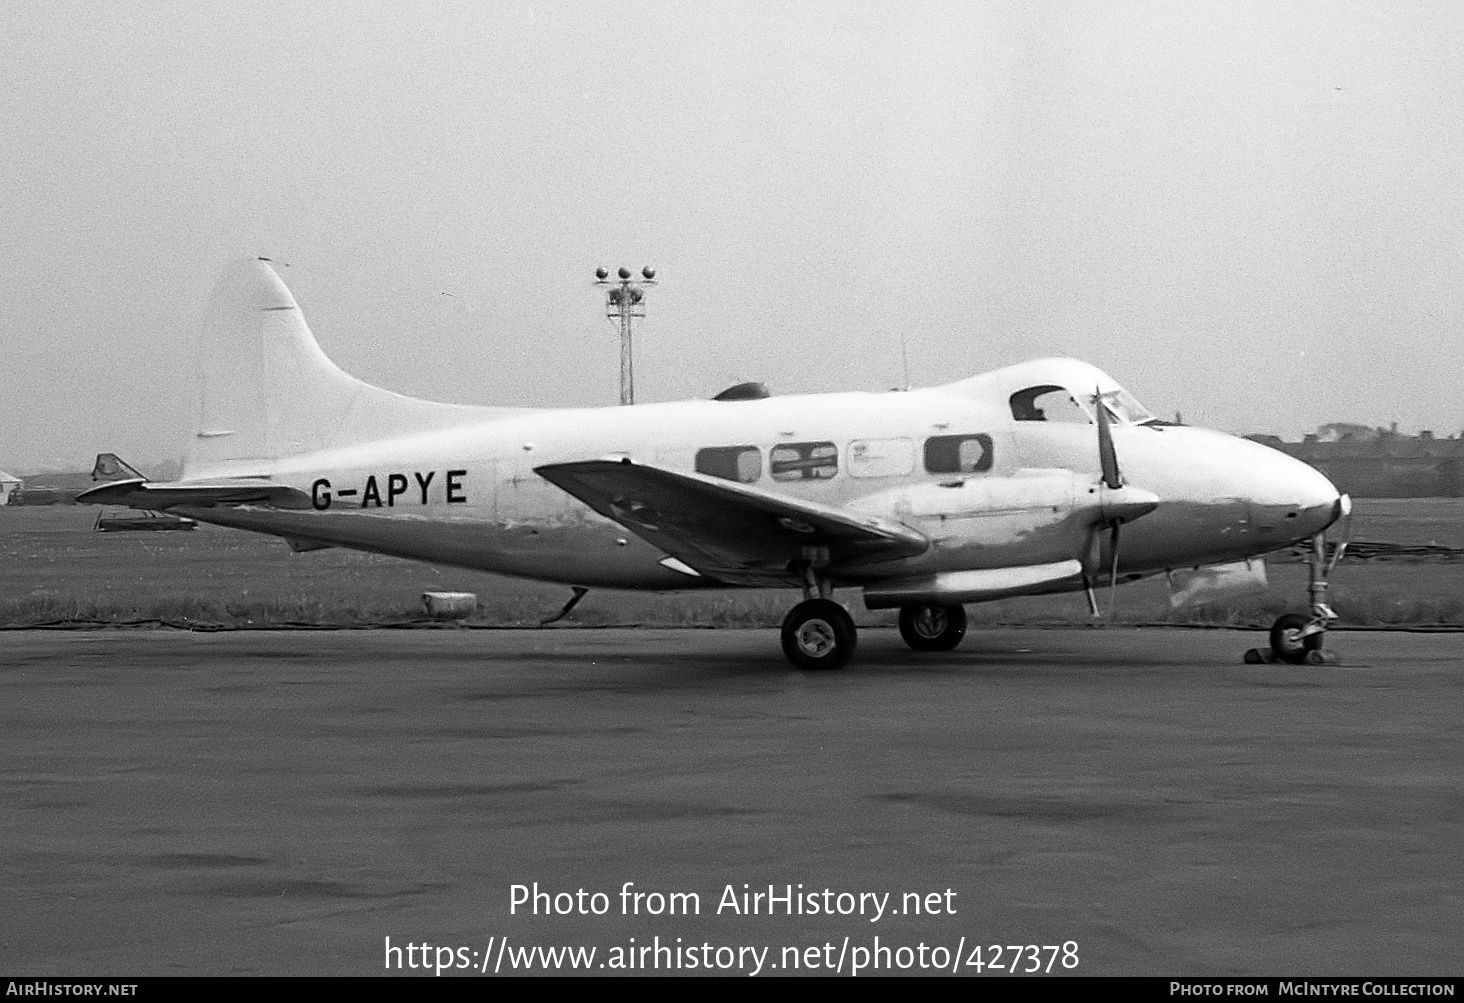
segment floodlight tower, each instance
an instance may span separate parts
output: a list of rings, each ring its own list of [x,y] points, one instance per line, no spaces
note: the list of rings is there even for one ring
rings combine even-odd
[[[655,285],[655,269],[643,266],[640,279],[634,279],[630,269],[622,267],[617,270],[618,280],[610,280],[607,268],[596,268],[596,285],[608,287],[606,297],[606,316],[613,321],[618,320],[620,340],[620,403],[625,406],[634,403],[632,332],[632,319],[646,317],[643,303],[645,286]]]

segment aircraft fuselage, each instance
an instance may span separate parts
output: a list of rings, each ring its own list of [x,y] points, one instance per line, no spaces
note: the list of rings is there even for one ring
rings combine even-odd
[[[1082,552],[1092,528],[1087,508],[1101,477],[1093,424],[1015,420],[1002,393],[996,403],[978,398],[982,388],[961,385],[905,392],[798,395],[746,401],[694,401],[597,409],[527,410],[457,427],[287,457],[254,471],[246,460],[233,461],[236,476],[265,475],[300,492],[296,507],[179,507],[175,511],[223,525],[503,574],[582,585],[676,590],[721,584],[666,567],[664,552],[536,474],[538,466],[617,456],[683,473],[723,464],[721,474],[760,489],[903,522],[931,539],[925,553],[899,561],[899,576],[1058,562]],[[1118,572],[1125,576],[1242,559],[1280,548],[1320,531],[1335,517],[1336,489],[1313,469],[1257,443],[1204,429],[1158,424],[1114,424],[1112,434],[1126,480],[1158,496],[1158,508],[1125,529]],[[840,583],[855,585],[891,576],[890,565],[873,565],[844,572]],[[971,455],[946,463],[953,442]]]

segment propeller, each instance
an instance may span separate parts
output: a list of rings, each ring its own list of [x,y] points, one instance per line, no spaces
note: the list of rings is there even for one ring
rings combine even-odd
[[[1119,468],[1111,430],[1109,413],[1103,402],[1103,393],[1095,386],[1094,403],[1098,421],[1098,441],[1101,476],[1103,485],[1110,490],[1117,490],[1125,485]]]
[[[1100,616],[1090,569],[1096,569],[1101,559],[1102,547],[1101,533],[1105,528],[1108,532],[1110,557],[1109,578],[1110,603],[1108,615],[1112,618],[1116,604],[1116,589],[1119,561],[1121,524],[1151,512],[1159,504],[1158,496],[1146,490],[1126,486],[1118,462],[1110,425],[1111,419],[1103,400],[1104,395],[1100,388],[1095,387],[1094,403],[1098,428],[1098,446],[1101,476],[1098,515],[1090,531],[1084,569],[1084,588],[1092,617]]]

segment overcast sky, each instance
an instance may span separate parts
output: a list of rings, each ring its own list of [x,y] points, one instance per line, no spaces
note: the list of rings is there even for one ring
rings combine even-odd
[[[0,0],[0,250],[1,467],[86,469],[99,449],[145,464],[180,454],[195,408],[193,345],[209,290],[226,261],[256,254],[277,259],[326,353],[355,376],[404,393],[465,403],[608,406],[618,400],[618,342],[592,281],[595,266],[659,269],[636,344],[639,401],[709,396],[737,380],[762,379],[776,390],[882,389],[901,384],[901,337],[917,387],[1046,354],[1074,355],[1102,366],[1157,413],[1223,429],[1298,434],[1330,419],[1459,432],[1464,371],[1464,6],[1447,3],[888,3],[255,2],[41,3]]]

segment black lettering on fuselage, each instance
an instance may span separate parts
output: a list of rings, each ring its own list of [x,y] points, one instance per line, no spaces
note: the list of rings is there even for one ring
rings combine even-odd
[[[398,473],[392,473],[388,475],[387,502],[388,507],[394,507],[395,498],[406,491],[408,483],[406,475]]]
[[[363,488],[333,488],[331,480],[324,478],[315,479],[311,485],[311,502],[314,509],[321,511],[331,508],[333,501],[360,497],[360,508],[373,507],[380,508],[383,504],[381,478],[385,479],[385,506],[394,508],[397,497],[406,496],[414,480],[419,493],[419,503],[425,506],[431,503],[429,492],[439,471],[415,471],[410,475],[403,473],[370,474],[366,478]],[[441,498],[448,503],[468,503],[464,481],[468,473],[466,469],[445,471]]]
[[[451,503],[464,503],[468,500],[465,495],[461,493],[464,489],[458,479],[466,476],[467,470],[448,470],[446,474],[446,502]]]

